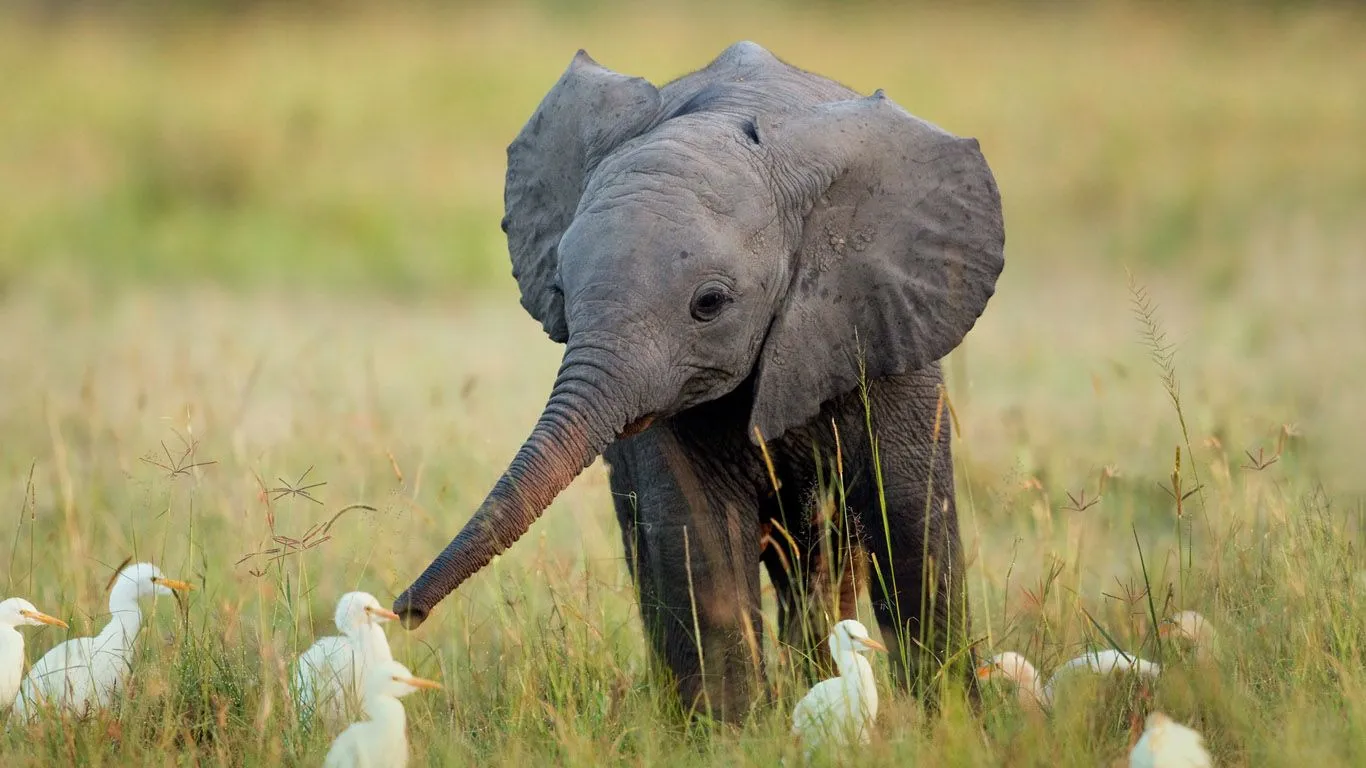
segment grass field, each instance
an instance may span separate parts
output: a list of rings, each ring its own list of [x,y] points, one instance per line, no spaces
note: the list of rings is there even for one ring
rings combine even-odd
[[[1172,664],[1154,691],[1073,689],[1050,720],[1033,720],[994,696],[980,722],[953,703],[936,719],[885,686],[877,736],[863,764],[1108,766],[1126,753],[1130,713],[1156,707],[1202,730],[1220,765],[1348,765],[1366,762],[1366,600],[1361,429],[1366,423],[1366,183],[1365,16],[1338,10],[1183,16],[1104,4],[1036,16],[1009,9],[855,14],[742,5],[689,17],[660,7],[611,14],[435,10],[170,25],[78,19],[47,27],[0,15],[0,76],[11,84],[0,119],[0,512],[9,531],[3,596],[22,595],[84,635],[103,626],[109,569],[133,553],[198,586],[184,616],[163,599],[142,635],[133,693],[119,711],[72,728],[53,721],[0,735],[4,765],[318,765],[330,736],[296,727],[285,687],[288,662],[330,625],[335,597],[353,587],[391,601],[474,510],[538,416],[559,352],[517,305],[499,229],[504,146],[579,46],[616,69],[666,80],[743,37],[866,92],[880,86],[911,111],[980,140],[1001,184],[1007,215],[1007,271],[985,316],[947,366],[960,429],[954,441],[975,619],[985,650],[1022,649],[1045,669],[1105,640],[1086,613],[1124,647]],[[406,699],[415,764],[768,765],[797,756],[786,737],[787,702],[736,731],[687,724],[647,680],[645,648],[600,465],[573,484],[523,541],[445,602],[419,632],[389,629],[396,657],[448,688]],[[1203,667],[1153,642],[1147,584],[1156,614],[1195,607],[1221,629],[1219,657]],[[321,545],[267,564],[272,535],[297,539],[350,504]],[[30,662],[67,634],[26,629]],[[1166,493],[1179,445],[1183,515]],[[305,475],[316,500],[271,491]],[[776,668],[771,678],[784,703],[803,692]],[[1176,356],[1152,360],[1153,322]],[[1136,289],[1157,304],[1146,323],[1132,304]]]

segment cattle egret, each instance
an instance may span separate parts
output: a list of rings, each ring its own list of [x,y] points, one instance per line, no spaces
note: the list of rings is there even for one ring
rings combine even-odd
[[[334,615],[334,622],[341,635],[320,638],[300,656],[294,675],[295,688],[301,716],[306,719],[318,714],[328,721],[338,721],[347,715],[348,708],[360,703],[367,672],[371,666],[392,660],[389,644],[379,623],[398,618],[397,614],[383,607],[373,595],[363,592],[351,592],[340,597]]]
[[[1159,636],[1165,639],[1173,638],[1189,642],[1194,648],[1196,659],[1203,662],[1210,660],[1217,647],[1217,633],[1212,624],[1199,613],[1191,609],[1175,614],[1160,624],[1158,628]]]
[[[1088,671],[1101,675],[1132,673],[1142,678],[1153,679],[1160,675],[1160,665],[1117,650],[1102,650],[1088,652],[1059,666],[1046,683],[1041,685],[1036,668],[1020,654],[1010,651],[999,654],[977,669],[978,679],[986,680],[1003,679],[1016,686],[1017,698],[1028,707],[1052,708],[1056,686],[1077,671]]]
[[[867,743],[871,735],[871,729],[877,713],[878,699],[872,667],[860,653],[870,651],[887,651],[883,645],[871,639],[865,626],[856,620],[845,620],[836,624],[829,637],[829,647],[840,676],[817,683],[799,702],[794,710],[792,733],[804,742],[808,759],[821,745],[842,746]]]
[[[1027,709],[1037,710],[1051,707],[1051,697],[1045,688],[1034,665],[1022,655],[1013,651],[1007,651],[996,655],[977,668],[977,676],[980,681],[1003,680],[1014,686],[1018,702]]]
[[[74,638],[54,647],[31,667],[13,704],[14,715],[21,718],[31,718],[41,703],[55,705],[78,716],[112,706],[115,694],[130,674],[134,642],[140,630],[142,615],[138,602],[141,598],[190,590],[191,584],[166,578],[156,566],[148,563],[138,563],[121,568],[112,580],[109,602],[110,621],[97,636]]]
[[[1145,731],[1131,750],[1129,756],[1129,768],[1211,768],[1213,761],[1203,745],[1203,738],[1200,733],[1177,722],[1161,712],[1153,712],[1147,716]]]
[[[421,689],[440,689],[441,685],[434,681],[413,677],[408,669],[398,662],[389,660],[372,664],[364,684],[363,710],[369,719],[351,724],[334,741],[325,758],[324,768],[404,768],[408,759],[408,744],[406,736],[406,714],[399,699]]]
[[[1078,670],[1084,670],[1103,675],[1132,673],[1142,678],[1153,679],[1160,675],[1161,669],[1158,664],[1118,650],[1108,649],[1088,652],[1082,656],[1072,659],[1055,669],[1047,685],[1050,691],[1065,677]]]
[[[17,628],[21,626],[31,626],[50,625],[67,628],[67,624],[61,620],[40,612],[29,602],[21,598],[9,598],[0,603],[0,703],[12,700],[19,690],[23,674],[24,652],[24,640]]]

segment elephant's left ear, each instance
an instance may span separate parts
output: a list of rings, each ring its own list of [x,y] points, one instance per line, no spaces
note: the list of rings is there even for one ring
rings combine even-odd
[[[1003,266],[1004,230],[999,191],[976,140],[959,138],[905,112],[879,92],[868,98],[825,104],[787,116],[775,125],[759,125],[766,141],[792,166],[784,176],[809,180],[800,205],[804,223],[788,290],[761,354],[751,423],[768,441],[815,416],[824,402],[855,389],[864,375],[868,380],[917,370],[939,359],[956,347],[984,310]]]
[[[540,322],[553,341],[566,342],[568,334],[562,296],[557,280],[559,240],[574,217],[586,181],[601,160],[625,142],[641,134],[655,122],[660,110],[660,93],[645,79],[623,75],[604,68],[581,49],[507,150],[507,170],[505,186],[505,215],[501,225],[507,236],[514,277],[518,283],[524,308]]]

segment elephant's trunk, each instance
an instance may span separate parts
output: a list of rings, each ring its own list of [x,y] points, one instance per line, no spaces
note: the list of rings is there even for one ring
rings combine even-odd
[[[589,345],[575,346],[571,340],[550,397],[537,424],[499,480],[464,528],[406,591],[397,598],[393,607],[408,628],[419,626],[438,602],[518,540],[560,493],[627,427],[637,427],[648,418],[630,401],[612,393],[633,391],[604,368],[601,351]]]

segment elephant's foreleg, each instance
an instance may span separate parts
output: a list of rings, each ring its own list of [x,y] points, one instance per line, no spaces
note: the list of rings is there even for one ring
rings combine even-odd
[[[714,502],[701,493],[684,494],[677,490],[684,485],[671,476],[663,483],[657,472],[647,487],[632,492],[625,487],[629,473],[618,473],[614,465],[612,482],[629,561],[638,589],[642,619],[656,656],[671,672],[683,706],[732,723],[744,718],[763,686],[762,621],[759,584],[760,530],[757,510],[737,502]]]
[[[733,722],[743,719],[757,693],[763,689],[762,631],[756,536],[741,530],[734,518],[707,524],[643,523],[637,536],[643,542],[637,562],[643,620],[649,628],[657,652],[673,672],[683,706],[710,711],[715,718]]]

